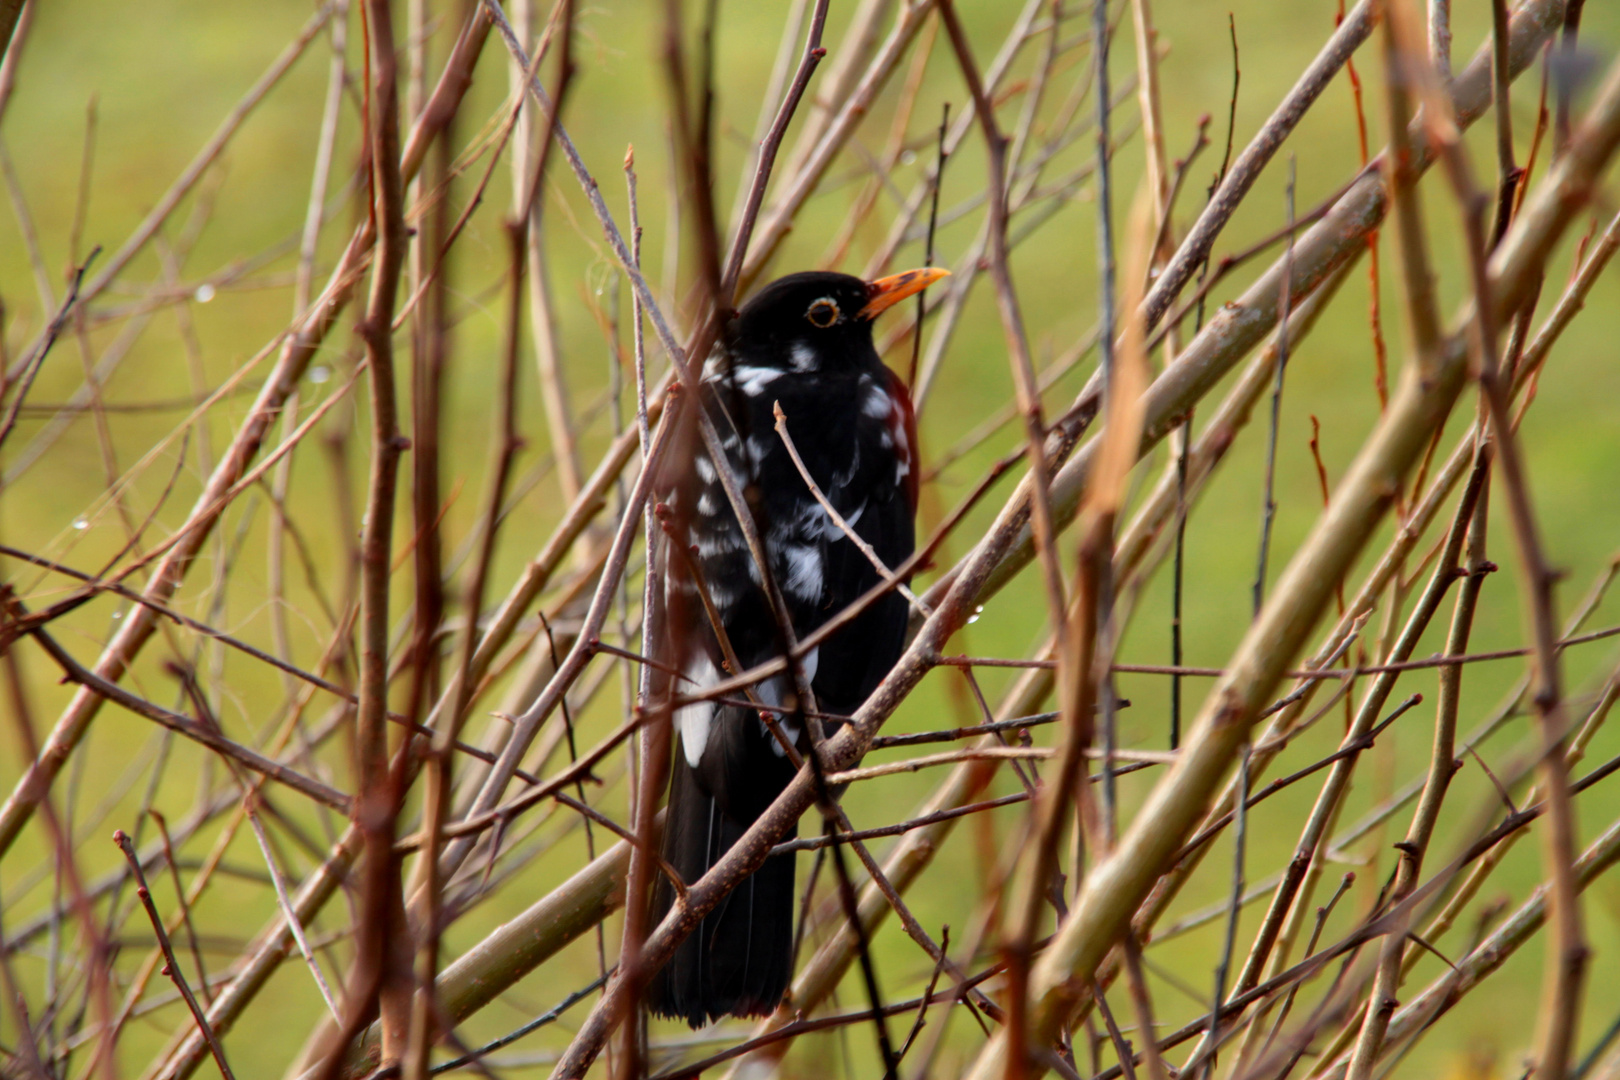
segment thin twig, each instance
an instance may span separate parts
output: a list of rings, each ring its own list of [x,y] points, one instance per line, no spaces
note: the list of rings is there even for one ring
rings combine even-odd
[[[127,859],[137,882],[137,895],[146,910],[166,962],[165,973],[169,975],[182,996],[198,1028],[202,1033],[225,1080],[234,1080],[234,1075],[225,1057],[223,1048],[186,981],[169,939],[161,917],[152,901],[139,859],[129,838],[121,829],[114,833],[114,840]]]
[[[1252,616],[1258,618],[1264,599],[1271,534],[1277,507],[1274,495],[1276,454],[1280,424],[1281,401],[1288,356],[1288,321],[1292,299],[1291,286],[1294,240],[1292,231],[1294,223],[1295,158],[1290,154],[1288,178],[1285,190],[1285,203],[1289,237],[1283,260],[1283,272],[1278,311],[1277,351],[1269,420],[1258,562],[1252,593],[1253,599]]]

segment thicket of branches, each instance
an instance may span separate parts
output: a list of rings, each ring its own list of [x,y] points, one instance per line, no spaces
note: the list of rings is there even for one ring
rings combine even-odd
[[[1620,64],[1580,82],[1579,0],[1493,0],[1490,39],[1455,72],[1445,0],[1364,0],[1348,9],[1262,127],[1245,141],[1221,109],[1188,148],[1166,146],[1164,112],[1205,112],[1162,99],[1151,0],[1026,0],[1001,38],[974,37],[950,0],[867,0],[828,27],[828,0],[784,4],[781,44],[730,209],[718,205],[714,3],[635,13],[663,23],[657,54],[672,183],[638,192],[635,162],[584,161],[568,134],[583,50],[576,3],[323,2],[128,238],[89,253],[76,223],[65,281],[31,225],[16,168],[4,161],[38,308],[6,296],[0,431],[5,497],[84,465],[64,433],[93,424],[106,488],[66,532],[8,519],[0,552],[8,785],[0,815],[0,1061],[15,1077],[362,1076],[548,1068],[555,1077],[753,1075],[775,1066],[821,1076],[841,1054],[858,1075],[1371,1078],[1397,1069],[1434,1025],[1540,934],[1546,973],[1503,1042],[1526,1045],[1536,1078],[1620,1077],[1614,1034],[1579,1027],[1594,973],[1581,894],[1620,859],[1620,820],[1576,825],[1577,808],[1620,764],[1583,761],[1620,693],[1620,665],[1589,687],[1566,686],[1562,651],[1616,634],[1588,628],[1610,578],[1561,605],[1518,429],[1542,372],[1620,243],[1620,221],[1590,217],[1620,138]],[[645,919],[674,708],[695,692],[663,675],[657,470],[685,453],[676,422],[728,311],[766,278],[817,192],[851,182],[856,192],[825,259],[866,276],[932,261],[954,273],[884,330],[883,351],[927,408],[975,292],[992,294],[1012,396],[975,403],[974,425],[924,463],[927,477],[987,464],[955,501],[928,494],[914,573],[913,637],[896,669],[730,853],[655,927]],[[640,1017],[647,975],[801,819],[802,944],[789,1000],[769,1019],[687,1035]],[[1395,310],[1368,319],[1382,409],[1342,475],[1322,478],[1321,513],[1292,549],[1271,541],[1279,416],[1289,365],[1345,282],[1363,274]],[[1217,670],[1185,666],[1177,628],[1169,665],[1123,664],[1117,652],[1150,582],[1184,604],[1186,523],[1240,438],[1265,445],[1253,613]],[[325,50],[330,83],[307,132],[318,150],[300,235],[198,278],[183,267],[208,218],[209,178],[258,105]],[[1354,83],[1365,165],[1317,207],[1288,205],[1258,244],[1227,248],[1221,237],[1266,168],[1292,170],[1290,137],[1330,86]],[[1069,244],[1067,259],[1095,267],[1094,328],[1044,358],[1021,304],[1012,253],[1078,203],[1095,219],[1096,247]],[[177,318],[196,380],[176,424],[113,437],[107,379],[153,317]],[[188,312],[255,280],[292,293],[292,319],[211,384]],[[481,431],[447,430],[441,390],[466,353],[454,326],[474,292],[504,320]],[[1021,572],[1034,599],[999,613],[1038,643],[1026,656],[963,656],[952,639]],[[1425,746],[1361,821],[1340,816],[1378,738],[1397,722]],[[606,300],[547,278],[563,206],[611,262]],[[919,807],[863,822],[821,797],[922,769],[944,774]],[[0,0],[0,120],[27,72],[34,1]],[[907,895],[943,851],[978,874],[952,883],[955,925],[924,926]],[[963,695],[964,722],[896,735],[884,725],[924,680]],[[1151,746],[1121,738],[1121,673],[1169,685]],[[1276,863],[1256,864],[1249,818],[1282,792],[1307,796]],[[1219,940],[1215,978],[1154,963],[1154,948],[1202,925]],[[1484,661],[1523,664],[1523,679],[1495,709],[1463,708],[1462,685]],[[1541,884],[1503,906],[1490,877],[1519,841],[1542,847]],[[1470,652],[1481,611],[1523,606],[1522,648]],[[544,1011],[491,1043],[470,1035],[520,983]],[[598,357],[570,355],[556,309],[581,302],[601,325]],[[641,207],[671,199],[662,270],[642,272]],[[35,378],[76,350],[85,371],[69,401],[38,403]],[[1359,893],[1331,868],[1368,834],[1386,837]],[[930,58],[955,74],[947,115],[919,91]],[[705,691],[736,699],[815,645]],[[607,355],[610,392],[590,404],[568,383]],[[123,755],[105,791],[83,784],[90,747]],[[468,88],[506,68],[510,95],[477,115]],[[1464,279],[1437,284],[1436,252],[1462,235]],[[944,170],[976,171],[972,198],[940,205]],[[1490,779],[1484,804],[1450,784],[1465,763]],[[294,464],[330,472],[319,498],[294,490]],[[974,221],[972,240],[935,247],[936,228]],[[1532,743],[1487,742],[1527,718]],[[267,551],[269,574],[244,570],[244,546]],[[1438,679],[1433,700],[1409,691],[1422,672]],[[1122,191],[1115,153],[1140,158]],[[518,400],[534,364],[540,407]],[[997,702],[982,687],[1016,669]],[[1605,402],[1572,423],[1608,423]],[[363,133],[345,161],[344,124]]]

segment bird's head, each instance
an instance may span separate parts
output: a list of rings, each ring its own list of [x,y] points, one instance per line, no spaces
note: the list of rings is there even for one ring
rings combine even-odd
[[[730,343],[735,360],[741,363],[796,372],[831,372],[878,362],[872,341],[872,322],[879,314],[949,273],[939,268],[915,269],[868,282],[854,276],[829,272],[799,272],[778,279],[761,289],[740,309],[732,328]]]

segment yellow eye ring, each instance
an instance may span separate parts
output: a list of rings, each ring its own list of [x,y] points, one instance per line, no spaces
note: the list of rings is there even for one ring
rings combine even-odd
[[[812,302],[806,313],[806,319],[819,328],[826,328],[830,327],[839,321],[841,313],[836,302],[829,298],[824,297]]]

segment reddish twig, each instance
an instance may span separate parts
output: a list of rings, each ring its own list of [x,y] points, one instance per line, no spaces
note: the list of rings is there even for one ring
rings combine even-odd
[[[145,909],[165,958],[165,972],[175,984],[205,1039],[223,1077],[227,1080],[235,1080],[221,1045],[186,980],[175,955],[163,921],[152,900],[139,859],[128,836],[120,829],[115,832],[113,840],[128,861],[137,883],[137,895]]]

